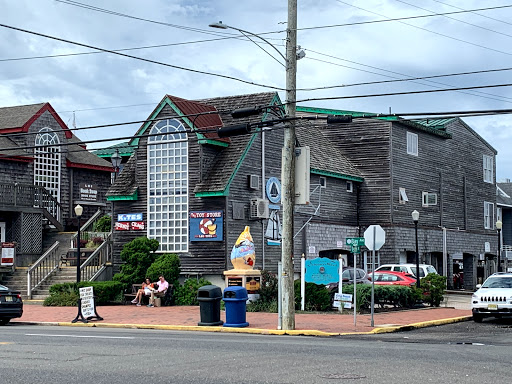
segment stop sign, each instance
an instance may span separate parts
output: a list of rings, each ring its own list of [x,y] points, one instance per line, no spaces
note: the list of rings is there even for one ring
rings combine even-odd
[[[365,230],[364,235],[365,243],[366,247],[370,250],[379,250],[385,242],[385,232],[380,225],[371,225]],[[374,229],[375,231],[375,245],[374,242]]]

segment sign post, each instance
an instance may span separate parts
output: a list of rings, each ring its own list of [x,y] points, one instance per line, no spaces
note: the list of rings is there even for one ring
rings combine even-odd
[[[357,282],[356,259],[356,254],[360,254],[360,247],[365,245],[365,238],[356,237],[354,238],[346,238],[346,245],[351,245],[351,251],[354,256],[353,266],[354,270],[353,273],[353,279],[354,291],[353,295],[354,301],[354,326],[356,326],[356,309],[357,295],[356,290]]]
[[[374,275],[375,267],[375,251],[380,249],[385,242],[385,232],[380,225],[370,225],[366,230],[364,234],[367,248],[372,250],[372,279],[371,302],[371,326],[374,327],[374,289],[375,273]]]

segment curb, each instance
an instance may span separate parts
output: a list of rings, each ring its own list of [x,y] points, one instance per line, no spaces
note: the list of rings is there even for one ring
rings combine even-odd
[[[471,320],[473,316],[463,316],[461,317],[451,318],[414,323],[406,325],[383,327],[376,327],[371,331],[334,333],[317,330],[281,330],[250,328],[238,328],[214,326],[188,326],[166,325],[130,324],[100,323],[93,322],[89,323],[53,322],[15,322],[16,324],[25,325],[56,326],[88,327],[97,328],[139,329],[171,330],[178,331],[191,331],[208,332],[231,333],[257,334],[266,335],[312,336],[323,337],[344,336],[365,335],[369,335],[389,333],[404,331],[434,326],[449,324]]]

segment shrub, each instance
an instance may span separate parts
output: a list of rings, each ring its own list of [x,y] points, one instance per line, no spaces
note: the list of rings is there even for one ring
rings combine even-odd
[[[325,285],[318,285],[314,283],[305,283],[305,310],[310,311],[325,311],[330,309],[332,305],[331,301],[331,297],[328,291],[325,287]],[[295,296],[295,305],[296,309],[301,309],[301,297],[300,280],[295,280],[294,284]]]
[[[447,277],[432,273],[430,273],[420,280],[420,287],[423,292],[423,300],[431,306],[439,307],[444,298],[443,294],[446,289],[446,278]]]
[[[77,305],[77,300],[79,296],[79,288],[92,286],[96,297],[96,305],[103,305],[114,302],[119,299],[123,289],[123,283],[114,281],[97,282],[83,281],[78,284],[76,283],[69,283],[55,284],[50,287],[50,296],[44,301],[43,305],[48,306],[73,306]]]
[[[176,287],[179,286],[180,264],[180,260],[178,255],[174,254],[163,254],[156,259],[154,263],[151,264],[146,273],[146,277],[150,278],[152,282],[153,281],[157,281],[159,276],[163,275],[168,282]]]
[[[121,271],[114,276],[114,280],[124,283],[126,287],[130,286],[132,284],[144,281],[148,269],[158,256],[155,252],[159,246],[159,242],[154,239],[149,239],[145,237],[139,237],[124,245],[120,255],[121,259],[126,263],[121,266]]]
[[[198,289],[203,286],[212,284],[209,281],[203,278],[198,279],[194,278],[189,278],[184,282],[183,286],[176,286],[175,299],[176,305],[199,305],[197,298]]]
[[[384,307],[386,305],[390,305],[394,307],[404,308],[411,307],[415,304],[419,296],[417,289],[413,287],[394,285],[375,285],[374,297],[375,305],[376,306]],[[371,308],[371,284],[357,284],[356,289],[356,311],[365,311]],[[343,286],[343,293],[353,294],[353,285]]]
[[[261,284],[259,292],[260,297],[257,301],[249,303],[247,306],[247,312],[267,312],[276,313],[278,310],[278,304],[277,300],[278,294],[278,281],[276,275],[266,270],[261,270]]]
[[[111,230],[111,218],[109,215],[105,215],[96,221],[93,226],[93,231],[96,232],[110,232]]]

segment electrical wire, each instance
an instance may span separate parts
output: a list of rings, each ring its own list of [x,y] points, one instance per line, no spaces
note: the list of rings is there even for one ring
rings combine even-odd
[[[231,76],[208,72],[184,67],[161,62],[127,54],[85,44],[40,33],[4,24],[0,24],[0,27],[6,28],[50,39],[84,47],[101,51],[117,55],[150,63],[164,66],[189,72],[218,77],[230,80],[236,81],[255,86],[278,90],[285,91],[285,88],[261,84],[238,78]]]
[[[462,8],[437,0],[431,0],[444,5],[448,6],[455,9],[457,9],[462,10],[479,16],[485,18],[495,21],[510,25],[512,25],[512,23],[502,20],[485,15],[475,12],[475,10],[466,10]]]

